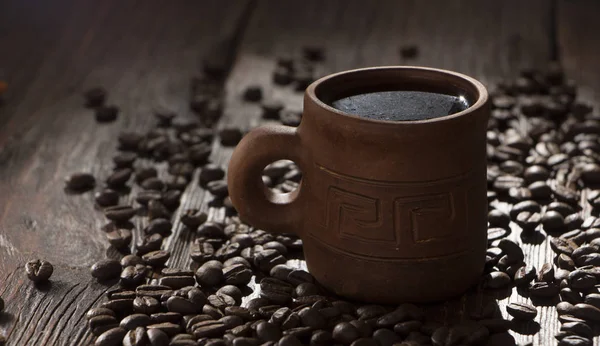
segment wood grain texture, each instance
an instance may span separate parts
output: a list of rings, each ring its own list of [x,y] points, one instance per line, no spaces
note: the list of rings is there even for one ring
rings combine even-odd
[[[8,336],[8,345],[78,345],[91,343],[91,335],[82,318],[88,308],[97,303],[107,288],[92,281],[89,275],[89,265],[104,257],[108,244],[100,228],[106,221],[94,205],[92,192],[79,195],[68,195],[63,190],[65,176],[77,171],[92,172],[100,182],[110,173],[118,133],[122,130],[146,131],[155,123],[150,109],[157,105],[169,106],[182,117],[192,117],[187,101],[190,79],[199,72],[201,59],[218,43],[235,37],[251,2],[183,1],[168,5],[161,1],[111,1],[93,2],[61,0],[55,2],[14,0],[0,2],[0,77],[10,85],[0,112],[0,293],[6,303],[6,311],[0,314],[0,332]],[[119,120],[110,124],[97,124],[92,111],[83,107],[82,92],[94,86],[104,86],[109,92],[108,103],[120,107]],[[56,267],[50,286],[35,287],[25,278],[22,267],[27,259],[38,257],[51,261]]]
[[[238,59],[227,82],[227,106],[222,126],[233,125],[252,128],[263,123],[260,106],[242,101],[240,96],[248,85],[261,85],[266,98],[280,99],[292,108],[302,109],[302,94],[289,87],[274,86],[271,80],[276,63],[274,56],[290,54],[299,56],[304,45],[325,47],[326,60],[316,69],[320,76],[348,69],[379,65],[419,65],[450,69],[474,76],[489,86],[503,78],[516,76],[521,68],[545,63],[552,58],[552,9],[548,1],[509,2],[475,1],[326,1],[281,2],[274,0],[265,0],[258,3],[239,49]],[[473,292],[446,303],[428,306],[428,314],[441,322],[451,324],[468,316],[494,297],[501,299],[499,306],[504,316],[508,317],[505,311],[506,303],[514,301],[528,301],[514,290],[489,293]],[[517,332],[511,332],[517,343],[532,342],[536,345],[551,345],[556,343],[554,336],[559,326],[554,307],[539,307],[540,313],[535,323],[521,325]],[[543,263],[551,261],[554,255],[547,245],[524,244],[527,262],[540,268]],[[420,52],[416,59],[404,60],[399,56],[399,47],[405,44],[417,44]],[[522,244],[519,228],[515,226],[511,239]],[[223,154],[230,154],[232,150],[224,149]]]

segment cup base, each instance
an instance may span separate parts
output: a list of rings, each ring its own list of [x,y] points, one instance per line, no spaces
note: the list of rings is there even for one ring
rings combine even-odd
[[[436,259],[421,259],[397,261],[391,261],[371,260],[352,256],[332,249],[316,241],[307,239],[304,242],[304,253],[309,271],[319,283],[336,295],[353,300],[372,303],[389,304],[429,302],[443,301],[461,295],[479,281],[484,267],[485,252],[481,252],[473,250],[452,256]]]

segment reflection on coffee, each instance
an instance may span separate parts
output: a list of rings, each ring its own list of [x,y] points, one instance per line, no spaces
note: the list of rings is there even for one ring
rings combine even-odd
[[[467,99],[461,96],[419,91],[403,91],[389,91],[373,92],[354,95],[346,97],[334,101],[330,104],[335,108],[346,113],[356,115],[365,118],[377,120],[399,121],[422,120],[441,117],[460,112],[467,109],[470,105]]]

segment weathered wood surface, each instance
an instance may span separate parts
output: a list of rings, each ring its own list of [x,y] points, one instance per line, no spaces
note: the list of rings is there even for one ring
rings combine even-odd
[[[102,180],[109,174],[118,133],[122,129],[144,131],[155,123],[150,108],[160,104],[170,106],[183,117],[191,116],[187,101],[190,79],[199,72],[201,59],[217,42],[234,39],[249,9],[250,1],[183,1],[173,4],[157,1],[14,1],[0,1],[0,72],[9,85],[5,104],[0,110],[0,294],[6,301],[6,311],[0,314],[0,333],[7,335],[10,345],[88,345],[92,337],[82,318],[88,308],[100,299],[107,288],[90,280],[88,265],[105,256],[108,245],[99,227],[106,222],[100,212],[94,209],[93,194],[67,195],[63,190],[65,176],[75,171],[89,171]],[[94,86],[103,86],[109,91],[108,102],[120,106],[121,112],[116,123],[97,125],[92,111],[83,107],[82,91]],[[45,258],[56,265],[51,286],[36,289],[26,278],[21,267],[28,258]]]
[[[270,81],[277,54],[298,53],[303,44],[325,46],[327,59],[318,69],[320,75],[362,66],[406,64],[447,68],[473,75],[489,85],[498,79],[515,75],[519,67],[541,64],[553,57],[556,45],[569,74],[586,88],[583,94],[589,99],[600,92],[595,63],[599,29],[588,6],[598,6],[592,1],[560,1],[556,9],[549,1],[317,1],[268,1],[246,2],[196,1],[167,3],[156,1],[116,1],[88,2],[68,0],[49,1],[0,1],[0,75],[10,83],[7,103],[0,110],[0,295],[7,301],[7,312],[0,315],[0,333],[10,334],[9,345],[87,345],[92,338],[81,318],[88,307],[100,299],[106,287],[91,281],[86,267],[106,254],[107,244],[99,227],[105,222],[93,205],[92,194],[65,195],[62,179],[71,172],[88,170],[100,178],[107,176],[119,129],[145,130],[153,124],[149,111],[156,104],[166,104],[184,117],[190,116],[187,105],[188,81],[199,69],[199,60],[216,41],[233,39],[230,52],[238,55],[226,84],[227,97],[225,113],[220,126],[235,124],[249,129],[261,123],[259,107],[242,102],[239,95],[248,84],[262,84],[268,97],[279,98],[301,109],[301,94],[289,88],[273,88]],[[121,107],[120,119],[115,124],[97,125],[91,112],[82,106],[81,92],[99,84],[109,89],[109,102]],[[50,286],[38,288],[31,285],[20,269],[26,259],[39,256],[58,264]],[[558,325],[553,307],[542,307],[537,320],[542,330],[534,336],[512,333],[518,342],[532,341],[537,345],[552,345]],[[188,266],[188,243],[191,237],[179,228],[165,245],[173,252],[172,265]],[[223,218],[222,210],[207,207],[210,197],[194,185],[184,194],[183,208],[193,206],[209,210],[212,218]],[[553,255],[546,246],[527,245],[526,261],[538,267],[551,260]],[[421,53],[415,60],[402,60],[398,53],[399,45],[418,44]],[[212,161],[226,164],[233,150],[215,144]],[[466,303],[462,300],[431,308],[444,314]],[[535,324],[520,332],[531,333],[537,329]],[[514,294],[508,299],[524,299]],[[512,239],[521,241],[515,232]]]

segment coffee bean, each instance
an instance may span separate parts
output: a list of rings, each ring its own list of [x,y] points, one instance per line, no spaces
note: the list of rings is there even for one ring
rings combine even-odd
[[[514,205],[511,210],[510,213],[511,218],[515,219],[518,214],[522,212],[527,211],[531,213],[538,213],[541,211],[541,207],[538,202],[532,201],[523,201]]]
[[[578,290],[583,290],[592,288],[596,285],[597,281],[595,276],[583,270],[579,269],[571,272],[568,277],[568,280],[571,288]]]
[[[31,260],[26,263],[25,267],[25,271],[29,280],[33,281],[35,283],[41,283],[46,281],[50,278],[52,274],[54,269],[51,263],[43,260],[35,259],[36,260]]]
[[[181,322],[182,316],[180,313],[172,312],[161,312],[159,313],[155,313],[150,315],[150,318],[151,324],[158,324],[168,322],[172,323],[177,324]]]
[[[192,303],[188,300],[184,298],[176,296],[173,296],[167,299],[166,306],[169,312],[175,312],[184,315],[192,314],[200,312],[199,307]]]
[[[215,321],[204,321],[194,324],[192,327],[193,334],[195,338],[212,337],[216,337],[221,335],[225,331],[227,327],[221,322]]]
[[[114,311],[111,310],[106,308],[96,307],[98,308],[93,308],[87,311],[85,315],[86,319],[90,319],[97,316],[107,315],[112,316],[114,317],[115,315]]]
[[[169,336],[172,336],[176,334],[181,330],[181,326],[173,323],[167,322],[163,322],[165,323],[161,323],[149,325],[146,327],[150,330],[151,329],[158,329],[160,330]]]
[[[168,209],[173,211],[174,210],[178,208],[180,204],[181,195],[181,191],[175,190],[167,190],[163,195],[161,200],[163,205]]]
[[[147,345],[148,341],[148,339],[145,328],[141,327],[129,331],[125,336],[122,343],[125,346],[143,346]]]
[[[484,284],[483,284],[485,288],[496,289],[507,287],[511,282],[510,276],[505,273],[501,272],[493,272],[484,276],[483,280]]]
[[[554,278],[554,269],[551,263],[545,263],[538,272],[537,281],[552,282],[553,282]]]
[[[542,223],[545,230],[550,231],[554,231],[559,229],[563,229],[565,226],[565,221],[563,216],[559,213],[555,211],[547,211],[542,217]]]
[[[171,212],[166,208],[164,204],[157,200],[150,200],[147,207],[148,211],[148,216],[150,220],[158,219],[159,218],[166,219],[170,219],[171,215]]]
[[[151,314],[157,312],[160,308],[160,304],[158,300],[154,298],[145,296],[136,297],[133,302],[133,307],[134,311],[138,313]]]
[[[139,327],[144,327],[152,323],[151,322],[150,318],[147,314],[136,313],[123,318],[120,322],[119,326],[127,330],[133,330]]]
[[[280,120],[283,125],[295,127],[299,126],[301,122],[302,116],[302,112],[297,110],[286,108],[280,112]]]
[[[161,285],[169,286],[170,287],[176,289],[188,286],[192,286],[195,284],[195,280],[193,276],[167,276],[160,278],[159,283]]]
[[[261,87],[257,85],[252,85],[250,86],[249,86],[244,90],[243,97],[244,100],[250,102],[257,102],[261,100],[263,96]]]
[[[532,296],[543,297],[553,297],[559,294],[559,288],[556,284],[549,282],[534,282],[529,286],[529,291]]]
[[[95,187],[95,179],[93,175],[88,173],[74,173],[65,179],[66,188],[72,191],[79,192],[84,192],[91,189]]]
[[[152,329],[148,329],[146,332],[148,339],[150,343],[150,346],[168,346],[169,344],[169,338],[167,334],[161,330],[159,329],[154,328]]]
[[[96,262],[91,268],[91,275],[101,281],[104,280],[108,280],[118,278],[121,272],[121,266],[119,261],[111,259],[106,259]]]
[[[207,221],[208,217],[206,213],[202,211],[202,212],[196,209],[188,209],[181,215],[180,220],[184,225],[193,230],[197,229],[200,225]]]
[[[240,128],[236,127],[227,127],[220,130],[219,135],[220,139],[220,143],[224,146],[233,146],[237,145],[242,138],[243,137],[243,133]]]
[[[132,238],[132,234],[130,230],[126,228],[123,228],[115,226],[112,231],[106,233],[107,240],[114,248],[118,249],[122,249],[129,246],[131,242]]]
[[[136,254],[139,256],[154,251],[159,250],[161,246],[163,241],[163,237],[159,234],[156,233],[154,234],[147,235],[142,238],[142,243],[136,245],[136,250],[137,250]]]
[[[523,211],[517,215],[515,222],[521,227],[524,232],[532,231],[540,224],[542,217],[539,213],[532,213],[527,211]]]
[[[516,272],[514,276],[514,282],[516,286],[522,286],[529,285],[530,282],[535,278],[536,278],[536,269],[534,266],[528,265],[526,266],[521,266]]]
[[[508,215],[497,209],[492,209],[488,214],[488,219],[489,227],[495,227],[506,228],[508,227],[510,222],[510,218]]]
[[[216,268],[212,266],[204,264],[198,268],[195,274],[196,280],[201,286],[209,287],[213,287],[221,283],[224,279],[222,270],[220,268]]]
[[[562,324],[560,330],[582,336],[590,339],[594,337],[594,334],[591,328],[587,324],[580,322],[570,322]]]
[[[162,191],[165,187],[165,183],[160,179],[156,177],[151,177],[142,181],[140,185],[143,189],[148,190]]]
[[[127,332],[124,328],[116,327],[102,333],[96,340],[95,345],[98,346],[116,346],[121,345],[124,338]]]
[[[85,106],[89,108],[96,108],[101,106],[105,103],[107,93],[105,89],[101,87],[95,87],[85,91],[83,95],[85,99]]]
[[[107,188],[100,191],[95,194],[95,201],[99,206],[104,207],[113,206],[118,204],[119,198],[119,194],[115,191],[111,189]]]
[[[116,120],[119,112],[119,108],[117,106],[111,105],[109,106],[101,106],[96,108],[95,115],[96,121],[100,123],[112,122]]]
[[[136,211],[133,207],[125,205],[118,205],[116,206],[109,207],[104,210],[105,217],[114,222],[125,222],[129,220],[136,215]]]
[[[507,305],[506,309],[508,313],[516,319],[521,320],[533,320],[537,315],[537,309],[533,306],[528,304],[522,303],[514,302]]]
[[[117,321],[115,317],[110,315],[98,315],[100,316],[95,316],[89,319],[88,321],[88,325],[90,329],[98,331],[99,329],[103,329],[105,331],[109,329],[113,328],[117,325]]]
[[[224,198],[228,196],[229,195],[227,183],[225,180],[215,180],[217,181],[212,181],[208,183],[207,183],[206,187],[208,191],[212,193],[215,197],[220,198]]]
[[[151,220],[148,224],[144,229],[144,234],[153,234],[157,233],[164,237],[168,237],[172,234],[171,230],[172,224],[169,220],[162,218],[158,218]]]
[[[599,309],[592,305],[584,303],[580,303],[573,306],[570,312],[570,314],[578,318],[583,319],[587,321],[600,322],[600,309]],[[558,305],[557,308],[558,311]]]
[[[140,284],[144,281],[146,277],[147,269],[145,265],[140,264],[125,267],[121,272],[120,277],[121,283],[126,286],[136,286]]]
[[[386,329],[377,329],[373,334],[373,339],[374,339],[382,346],[391,346],[397,342],[401,340],[400,339],[392,330]]]
[[[257,253],[253,259],[254,265],[258,267],[261,271],[265,272],[269,272],[275,265],[282,264],[286,263],[287,261],[284,257],[280,255],[278,251],[274,250],[264,250],[264,251]]]
[[[334,340],[341,343],[347,344],[351,343],[360,337],[359,331],[351,324],[347,322],[342,322],[337,324],[336,324],[332,332]]]
[[[512,188],[517,188],[522,187],[524,183],[524,179],[520,177],[509,175],[501,175],[495,179],[493,185],[496,192],[506,194]]]
[[[225,295],[233,298],[236,304],[240,304],[242,300],[243,294],[241,290],[237,287],[232,285],[226,285],[222,287],[215,293],[218,295]]]
[[[553,250],[555,253],[560,254],[572,255],[573,251],[578,248],[578,245],[571,240],[558,237],[550,237],[549,242],[550,242],[550,246]]]
[[[167,261],[170,257],[170,252],[165,250],[156,250],[158,251],[153,251],[143,255],[142,258],[146,264],[151,266],[153,267],[157,267],[164,266]]]
[[[488,329],[490,333],[502,333],[508,331],[512,326],[512,322],[504,319],[502,318],[490,318],[492,319],[487,319],[479,320],[478,323]]]
[[[592,340],[581,336],[573,335],[569,335],[564,338],[558,342],[558,346],[592,346]]]

